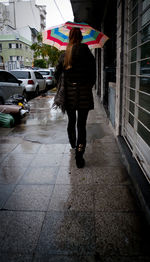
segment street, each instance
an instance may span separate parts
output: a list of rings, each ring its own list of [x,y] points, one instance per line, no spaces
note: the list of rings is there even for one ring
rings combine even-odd
[[[94,92],[95,104],[95,109],[89,112],[87,128],[87,146],[85,154],[85,168],[77,169],[75,162],[75,153],[70,148],[67,136],[67,116],[62,114],[59,110],[52,109],[53,98],[55,93],[51,90],[44,94],[29,101],[31,108],[29,115],[22,119],[21,123],[12,128],[0,128],[0,162],[1,166],[0,173],[0,262],[28,262],[32,261],[51,262],[119,262],[141,262],[150,261],[150,233],[137,201],[133,193],[133,187],[122,161],[121,156],[115,138],[111,129],[105,112]]]

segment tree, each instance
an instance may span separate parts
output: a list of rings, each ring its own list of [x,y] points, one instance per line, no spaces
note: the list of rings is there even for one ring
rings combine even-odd
[[[58,60],[59,57],[61,52],[57,49],[54,47],[42,43],[42,35],[40,32],[37,37],[37,42],[32,44],[30,49],[34,51],[34,59],[36,62],[37,65],[38,61],[38,60],[41,60],[41,56],[43,58],[46,63],[46,66],[50,66],[48,65],[55,66],[57,64]],[[39,62],[40,64],[41,62],[39,61]],[[35,66],[35,61],[34,64]]]
[[[47,66],[46,61],[43,59],[35,59],[34,62],[34,67],[46,68]]]

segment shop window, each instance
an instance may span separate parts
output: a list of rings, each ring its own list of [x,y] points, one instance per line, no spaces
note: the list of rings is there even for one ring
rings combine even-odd
[[[136,35],[132,37],[129,43],[131,49],[135,47],[137,44],[137,35]],[[131,45],[130,43],[131,41]]]
[[[148,42],[147,42],[141,46],[141,58],[144,59],[142,58],[146,58],[150,57],[150,41]]]
[[[140,93],[139,96],[139,105],[146,110],[150,112],[150,96],[149,96],[146,94]],[[150,115],[149,117],[149,122],[150,120]],[[150,129],[150,124],[149,127]]]
[[[129,107],[129,111],[134,115],[135,110],[134,109],[134,102],[133,104],[130,100]]]
[[[130,89],[130,100],[135,101],[135,90]]]
[[[142,26],[143,26],[149,21],[150,15],[150,7],[144,14],[142,17]]]
[[[132,11],[131,16],[130,14],[129,19],[130,23],[131,23],[137,18],[138,14],[138,6],[136,5]]]
[[[127,34],[127,40],[125,40],[125,44],[127,44],[126,52],[124,57],[126,62],[125,63],[126,72],[125,83],[125,92],[124,103],[125,107],[124,111],[125,119],[123,129],[125,139],[129,141],[133,154],[139,163],[142,169],[150,181],[150,158],[147,156],[150,156],[150,0],[141,0],[137,1],[131,0],[126,2],[126,15],[125,34]],[[143,162],[139,162],[139,158],[143,160]]]
[[[134,127],[134,118],[130,113],[129,115],[129,122],[132,127]]]
[[[149,25],[144,28],[143,29],[141,32],[141,41],[144,42],[148,40],[150,40],[150,25]]]
[[[137,32],[138,26],[138,20],[136,20],[132,25],[130,30],[130,34],[133,35]]]
[[[132,63],[131,66],[131,75],[135,75],[136,73],[136,63]]]
[[[136,84],[136,78],[134,77],[130,77],[130,86],[131,88],[135,88]]]
[[[133,49],[133,51],[132,49],[129,55],[130,56],[129,61],[131,62],[136,61],[137,57],[137,49]]]
[[[144,11],[150,4],[149,0],[143,0],[142,3],[142,10]]]
[[[150,138],[149,131],[140,123],[138,123],[138,133],[149,146],[150,146]]]

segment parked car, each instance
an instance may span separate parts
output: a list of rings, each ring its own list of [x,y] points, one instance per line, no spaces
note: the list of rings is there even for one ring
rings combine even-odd
[[[49,70],[53,70],[51,71],[55,72],[55,67],[49,67]]]
[[[54,74],[53,69],[38,69],[40,70],[36,70],[42,74],[42,75],[46,80],[47,89],[49,89],[53,88],[55,80],[54,82]]]
[[[37,96],[38,95],[40,91],[42,91],[46,90],[46,82],[43,76],[38,72],[31,69],[32,70],[26,69],[18,69],[16,70],[11,70],[10,72],[16,77],[24,83],[25,87],[24,95],[31,94],[29,93],[33,93]]]
[[[11,96],[15,94],[20,94],[22,95],[24,93],[25,87],[22,82],[23,81],[19,80],[13,75],[9,72],[4,70],[0,70],[0,104],[4,104],[7,99]]]

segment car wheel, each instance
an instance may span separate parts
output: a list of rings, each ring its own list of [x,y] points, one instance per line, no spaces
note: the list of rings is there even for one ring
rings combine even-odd
[[[0,105],[3,105],[4,103],[3,99],[4,98],[0,97]]]
[[[45,92],[49,91],[48,90],[48,86],[46,84],[44,91]]]
[[[39,87],[37,86],[35,91],[35,95],[38,96],[39,94]]]

